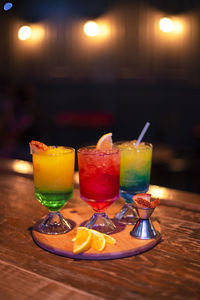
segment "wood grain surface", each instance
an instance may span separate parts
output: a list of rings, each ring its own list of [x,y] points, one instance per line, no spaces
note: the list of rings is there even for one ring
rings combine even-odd
[[[200,299],[200,214],[199,210],[200,202],[200,195],[176,191],[163,188],[163,202],[161,196],[161,204],[155,211],[153,217],[160,221],[162,230],[162,241],[154,248],[140,255],[114,260],[92,261],[72,259],[52,254],[38,247],[33,241],[31,235],[31,228],[36,221],[47,213],[46,209],[35,199],[32,178],[14,173],[1,172],[0,177],[0,224],[1,228],[0,239],[0,300],[20,299],[41,299],[46,296],[50,299],[64,299],[68,296],[72,299],[189,299]],[[74,209],[78,206],[81,207],[91,215],[92,211],[79,197],[79,192],[76,188],[73,197],[68,203],[66,207]],[[122,205],[123,201],[119,199],[113,204],[112,212],[117,211]],[[106,212],[112,217],[110,207]],[[154,194],[159,188],[154,186]]]

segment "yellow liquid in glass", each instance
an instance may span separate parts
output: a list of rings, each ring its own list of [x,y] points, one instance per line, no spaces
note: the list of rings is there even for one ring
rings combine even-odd
[[[72,195],[73,189],[74,173],[75,153],[73,149],[62,147],[52,147],[50,146],[48,150],[40,153],[33,153],[33,163],[34,177],[35,191],[36,197],[40,202],[51,210],[56,210],[61,208],[64,204]]]
[[[50,191],[59,191],[69,189],[73,184],[74,170],[75,152],[69,149],[63,147],[59,147],[55,148],[51,147],[48,150],[38,154],[33,154],[33,158],[34,178],[35,187],[41,190]]]

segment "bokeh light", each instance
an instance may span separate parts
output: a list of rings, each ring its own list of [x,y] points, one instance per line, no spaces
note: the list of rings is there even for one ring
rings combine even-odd
[[[40,41],[44,38],[45,32],[44,27],[42,25],[38,25],[34,24],[31,27],[31,40],[36,42]]]
[[[87,36],[92,37],[97,36],[99,33],[99,28],[96,22],[92,21],[87,21],[89,22],[85,23],[84,28],[84,32]]]
[[[4,10],[6,11],[10,10],[13,6],[14,5],[10,2],[6,2],[4,5]]]
[[[12,169],[18,173],[27,174],[32,174],[33,172],[32,164],[27,161],[17,160],[15,160],[12,165]]]
[[[171,19],[167,18],[162,18],[160,21],[159,25],[161,30],[164,32],[171,32],[173,29],[173,21],[172,23]]]
[[[183,27],[181,22],[177,21],[173,21],[173,31],[176,33],[181,33],[183,31]]]
[[[18,38],[21,40],[26,40],[30,38],[31,37],[31,33],[32,31],[30,26],[23,26],[19,29],[18,34]]]

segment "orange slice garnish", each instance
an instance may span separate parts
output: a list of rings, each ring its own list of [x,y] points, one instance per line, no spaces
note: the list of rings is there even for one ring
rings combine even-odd
[[[92,233],[92,237],[91,248],[100,252],[101,252],[105,249],[106,245],[106,240],[103,234],[95,230],[90,229],[91,233]]]
[[[112,133],[106,133],[108,134],[104,134],[98,141],[96,145],[96,148],[102,150],[111,150],[113,145],[112,140]]]
[[[48,146],[43,143],[40,143],[42,142],[32,140],[29,144],[30,148],[30,154],[43,152],[44,151],[48,150]]]
[[[114,245],[116,244],[116,239],[106,234],[101,233],[95,230],[86,228],[84,227],[78,227],[76,236],[72,239],[72,242],[74,242],[74,245],[73,252],[77,254],[78,253],[84,252],[90,249],[91,248],[97,251],[102,252],[105,248],[107,244]],[[88,240],[88,236],[85,232],[86,231],[91,233],[91,239]]]
[[[92,234],[90,230],[88,228],[84,227],[78,227],[77,230],[77,232],[73,248],[73,253],[78,254],[86,251],[90,248],[92,239]]]
[[[105,234],[102,235],[106,238],[105,239],[107,244],[114,245],[116,244],[116,239],[109,235]]]

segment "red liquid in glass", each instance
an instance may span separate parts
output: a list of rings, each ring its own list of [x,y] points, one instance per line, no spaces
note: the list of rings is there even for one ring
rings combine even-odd
[[[89,148],[82,148],[78,153],[79,174],[80,186],[80,193],[83,200],[91,206],[95,211],[100,212],[104,211],[110,205],[118,198],[119,194],[119,187],[120,165],[120,155],[117,149],[115,149],[108,151],[101,151],[94,148],[93,149],[88,147]]]

